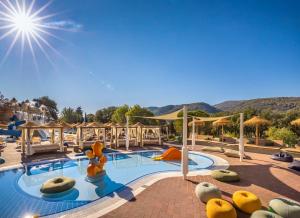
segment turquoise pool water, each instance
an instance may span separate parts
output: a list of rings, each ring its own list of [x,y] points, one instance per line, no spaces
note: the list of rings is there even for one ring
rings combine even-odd
[[[152,157],[161,154],[161,151],[145,151],[126,154],[120,153],[116,153],[106,154],[108,161],[105,166],[106,174],[100,182],[92,183],[85,181],[88,159],[68,160],[29,166],[25,169],[19,169],[0,172],[0,180],[2,185],[0,187],[0,210],[2,213],[0,217],[21,217],[25,214],[38,214],[41,216],[49,215],[84,205],[101,198],[109,198],[118,195],[118,191],[124,188],[128,188],[127,185],[135,180],[149,174],[172,171],[180,171],[181,167],[179,162],[152,161]],[[47,197],[43,196],[39,190],[42,184],[49,179],[61,175],[73,178],[77,181],[73,190],[62,195]],[[189,153],[189,170],[198,170],[210,168],[214,163],[210,158],[197,154]],[[18,204],[18,210],[13,206]]]

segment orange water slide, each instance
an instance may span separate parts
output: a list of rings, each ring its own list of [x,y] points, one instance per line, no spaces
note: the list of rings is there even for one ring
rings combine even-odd
[[[175,160],[181,160],[181,151],[176,148],[172,147],[167,150],[161,155],[154,158],[154,160],[164,160],[168,161]]]

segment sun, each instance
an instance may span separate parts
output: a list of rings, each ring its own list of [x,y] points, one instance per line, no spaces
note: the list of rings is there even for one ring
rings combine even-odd
[[[25,13],[23,12],[19,13],[21,14],[15,14],[15,16],[11,19],[12,23],[17,30],[22,32],[23,33],[32,33],[37,28],[38,24],[35,20]]]
[[[46,8],[50,5],[51,1],[40,7],[39,8],[35,7],[35,0],[17,0],[13,1],[7,0],[0,0],[0,41],[8,37],[13,38],[7,50],[2,59],[1,64],[2,65],[11,52],[15,45],[17,41],[21,41],[22,49],[21,53],[22,58],[25,47],[28,47],[30,50],[36,66],[37,66],[35,51],[36,48],[39,48],[48,60],[52,63],[51,59],[46,51],[51,50],[58,53],[50,44],[47,40],[45,36],[49,36],[57,38],[54,34],[49,31],[49,29],[55,29],[48,23],[52,23],[48,20],[57,14],[44,14]]]

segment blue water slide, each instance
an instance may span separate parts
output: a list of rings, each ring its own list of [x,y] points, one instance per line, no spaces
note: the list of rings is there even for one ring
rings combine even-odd
[[[20,137],[22,132],[19,130],[8,130],[0,129],[0,135],[7,135],[17,137],[17,138]]]
[[[23,120],[20,121],[18,121],[12,122],[12,123],[8,125],[8,130],[13,130],[17,128],[19,126],[27,122]]]

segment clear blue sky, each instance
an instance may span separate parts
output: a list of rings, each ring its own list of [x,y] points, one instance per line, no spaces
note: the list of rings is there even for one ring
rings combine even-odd
[[[61,12],[46,21],[61,25],[69,31],[54,30],[50,32],[63,39],[63,41],[45,35],[46,39],[61,53],[64,58],[49,49],[46,50],[53,62],[52,66],[36,45],[35,49],[39,70],[35,68],[28,48],[26,46],[22,65],[20,55],[20,42],[18,41],[12,52],[0,69],[0,90],[5,96],[23,99],[47,95],[56,100],[61,108],[65,106],[82,106],[85,111],[92,112],[101,107],[125,104],[139,104],[145,106],[156,106],[203,101],[213,104],[226,100],[279,96],[300,96],[300,1],[253,0],[249,1],[213,0],[86,0],[55,0],[42,14]],[[12,36],[0,41],[0,54],[2,58],[13,38]],[[44,1],[37,3],[43,5]]]

